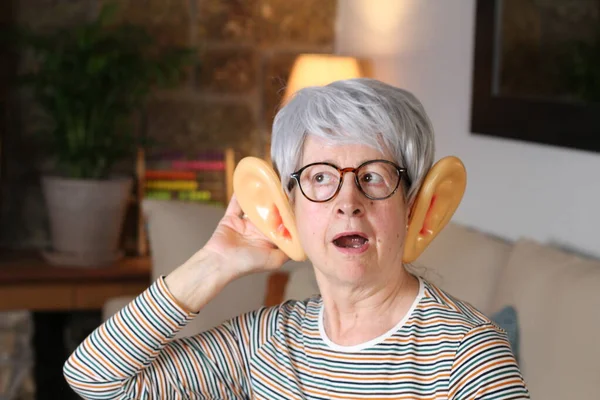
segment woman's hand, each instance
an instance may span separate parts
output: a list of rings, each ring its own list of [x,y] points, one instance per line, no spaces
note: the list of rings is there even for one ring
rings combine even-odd
[[[234,194],[224,215],[210,239],[204,247],[203,251],[214,254],[222,259],[224,264],[230,264],[239,276],[249,273],[278,269],[290,258],[273,244],[250,220],[243,216],[243,212]]]
[[[174,297],[186,308],[190,311],[198,311],[213,298],[230,282],[244,275],[251,273],[278,269],[289,259],[287,255],[279,249],[248,219],[242,217],[242,210],[234,195],[231,200],[223,217],[219,223],[212,236],[202,249],[195,254],[182,265],[166,277],[165,281]]]

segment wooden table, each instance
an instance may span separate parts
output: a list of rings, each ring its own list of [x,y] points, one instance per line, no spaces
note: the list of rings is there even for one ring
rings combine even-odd
[[[32,341],[35,356],[34,375],[36,383],[36,396],[37,400],[48,399],[65,399],[77,398],[66,384],[62,374],[62,366],[70,354],[65,345],[64,330],[69,317],[80,311],[93,311],[98,313],[98,320],[100,324],[100,311],[107,299],[117,296],[135,296],[147,288],[151,282],[151,263],[149,257],[126,258],[109,266],[97,268],[80,268],[49,265],[37,252],[9,251],[0,251],[0,311],[19,310],[32,310],[34,329]]]
[[[125,258],[111,266],[95,268],[83,267],[50,266],[37,252],[11,251],[0,252],[0,311],[26,309],[34,311],[67,311],[101,309],[105,301],[111,297],[126,295],[133,296],[140,293],[150,285],[151,265],[149,257]]]

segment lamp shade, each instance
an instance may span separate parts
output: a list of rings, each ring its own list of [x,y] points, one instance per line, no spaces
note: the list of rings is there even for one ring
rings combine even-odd
[[[362,77],[366,75],[365,69],[366,65],[365,60],[360,60],[353,57],[340,56],[325,54],[303,54],[298,57],[295,62],[288,80],[283,102],[287,102],[297,90],[310,86],[322,86],[338,80]]]

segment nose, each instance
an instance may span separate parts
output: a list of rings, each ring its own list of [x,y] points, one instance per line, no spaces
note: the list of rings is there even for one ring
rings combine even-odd
[[[341,187],[337,197],[337,202],[336,206],[338,215],[353,216],[360,216],[364,214],[364,206],[363,201],[364,197],[355,183],[352,174],[347,174]]]

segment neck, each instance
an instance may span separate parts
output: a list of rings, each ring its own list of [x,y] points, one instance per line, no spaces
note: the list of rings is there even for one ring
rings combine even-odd
[[[366,342],[384,334],[397,325],[409,310],[419,290],[419,283],[417,278],[410,274],[403,268],[393,268],[396,273],[392,276],[384,276],[380,281],[365,285],[344,285],[320,284],[324,307],[323,325],[329,339],[339,345],[350,346]]]

